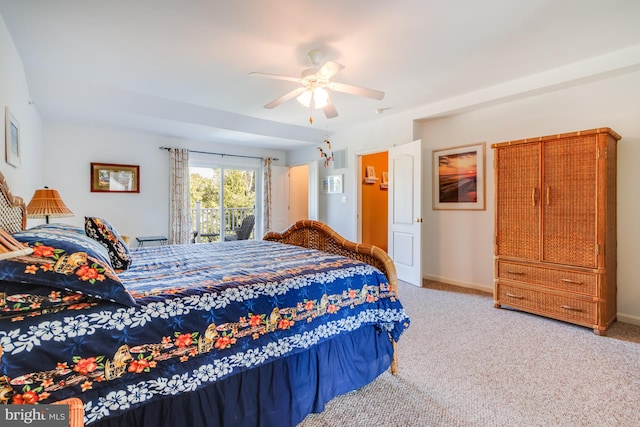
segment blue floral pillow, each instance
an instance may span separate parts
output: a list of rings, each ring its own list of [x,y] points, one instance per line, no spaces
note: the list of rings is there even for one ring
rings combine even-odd
[[[136,303],[123,286],[111,265],[106,250],[97,242],[89,237],[73,232],[51,229],[34,229],[19,232],[11,235],[18,241],[26,244],[34,250],[33,254],[0,261],[0,280],[21,283],[43,285],[58,289],[67,290],[102,299],[116,302],[132,307]]]
[[[54,230],[72,232],[83,235],[85,235],[85,231],[83,227],[60,223],[51,223],[49,224],[43,224],[33,227],[29,229],[30,231],[37,230]]]
[[[93,217],[85,217],[85,231],[86,235],[92,238],[104,246],[108,253],[112,265],[115,270],[125,270],[131,265],[131,256],[128,245],[125,243],[117,231],[113,228],[109,222],[101,218]]]

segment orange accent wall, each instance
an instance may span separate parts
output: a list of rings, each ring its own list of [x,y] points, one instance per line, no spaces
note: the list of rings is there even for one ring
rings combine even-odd
[[[361,175],[363,179],[361,183],[362,207],[362,243],[376,245],[387,252],[388,246],[388,190],[379,188],[382,180],[382,173],[388,171],[388,152],[381,152],[362,156],[362,166]],[[373,166],[375,170],[375,174],[378,179],[374,184],[365,184],[364,181],[367,166]]]

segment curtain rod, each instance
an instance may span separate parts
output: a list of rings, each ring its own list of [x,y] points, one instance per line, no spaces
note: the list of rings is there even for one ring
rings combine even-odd
[[[222,157],[228,156],[229,157],[249,158],[254,159],[264,159],[263,157],[253,156],[241,155],[229,154],[214,152],[210,152],[194,150],[187,150],[191,153],[198,153],[203,154],[218,155]],[[161,146],[160,149],[166,150],[170,150],[172,148],[168,147],[165,147]],[[272,158],[272,160],[276,161],[280,160],[277,158]]]

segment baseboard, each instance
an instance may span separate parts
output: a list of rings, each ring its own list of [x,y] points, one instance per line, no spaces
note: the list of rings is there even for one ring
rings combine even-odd
[[[431,280],[448,284],[477,290],[490,293],[493,293],[493,286],[486,286],[477,284],[462,282],[448,278],[441,277],[428,275],[423,275],[423,279]],[[621,313],[617,313],[617,321],[621,322],[640,326],[640,317],[632,315],[626,315]]]
[[[435,276],[428,275],[424,274],[422,279],[425,279],[444,283],[456,286],[482,291],[482,292],[493,293],[493,286],[488,286],[472,283],[461,282],[453,279]]]
[[[631,315],[627,315],[619,313],[617,313],[617,320],[620,322],[632,324],[636,325],[640,325],[640,317]]]

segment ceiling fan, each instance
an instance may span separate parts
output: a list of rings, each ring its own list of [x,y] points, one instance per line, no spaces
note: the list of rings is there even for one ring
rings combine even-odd
[[[267,78],[290,81],[299,83],[301,86],[266,104],[264,108],[270,109],[294,98],[307,107],[322,109],[327,118],[337,117],[338,113],[329,95],[329,91],[335,91],[380,100],[384,98],[384,92],[377,90],[331,81],[345,66],[329,60],[323,63],[324,52],[320,50],[312,50],[307,54],[314,67],[303,70],[300,77],[294,77],[256,72],[252,72],[248,75]]]

